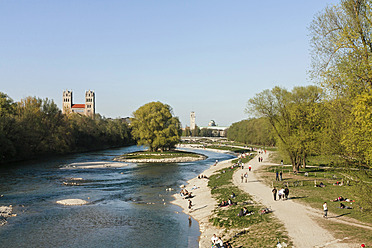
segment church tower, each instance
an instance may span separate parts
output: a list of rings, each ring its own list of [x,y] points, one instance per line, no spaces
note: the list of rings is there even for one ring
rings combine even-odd
[[[191,112],[190,115],[190,130],[195,130],[196,128],[196,119],[195,112]]]
[[[86,116],[94,117],[95,113],[95,95],[94,91],[88,90],[90,91],[86,91],[85,96],[85,111],[84,111]]]
[[[73,100],[72,91],[66,90],[64,91],[63,92],[63,105],[62,112],[63,114],[70,113],[71,111],[72,106],[73,102]]]

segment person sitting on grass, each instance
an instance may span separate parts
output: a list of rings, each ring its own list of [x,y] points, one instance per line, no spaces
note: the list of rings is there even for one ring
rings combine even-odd
[[[240,217],[244,216],[248,214],[248,209],[245,207],[243,207],[238,214],[239,218]]]
[[[229,205],[227,201],[223,201],[217,206],[222,207],[224,207]]]
[[[222,240],[221,237],[218,237],[218,238],[215,244],[215,247],[220,248],[224,248],[224,245]]]

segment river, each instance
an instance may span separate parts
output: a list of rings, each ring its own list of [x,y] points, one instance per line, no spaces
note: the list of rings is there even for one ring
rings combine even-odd
[[[0,168],[0,205],[13,205],[13,211],[17,216],[8,219],[8,224],[0,227],[0,247],[138,247],[198,247],[198,238],[200,234],[198,223],[193,219],[190,223],[187,215],[182,213],[180,207],[170,204],[173,194],[179,191],[179,186],[201,173],[217,160],[222,161],[233,157],[230,155],[202,150],[197,151],[208,156],[207,160],[185,163],[149,164],[141,164],[129,163],[126,167],[81,168],[81,166],[106,164],[110,164],[115,156],[139,150],[136,146],[86,153],[75,154],[41,161],[13,164]],[[67,206],[56,204],[57,200],[76,198],[87,200],[89,204],[81,206]],[[82,178],[82,181],[71,181],[70,178]],[[78,185],[64,185],[67,183],[76,182]],[[167,191],[168,187],[175,190]]]

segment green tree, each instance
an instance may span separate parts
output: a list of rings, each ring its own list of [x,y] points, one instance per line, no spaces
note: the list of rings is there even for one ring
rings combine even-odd
[[[183,131],[182,136],[188,137],[191,136],[191,132],[190,127],[186,126],[184,130]]]
[[[162,150],[160,151],[168,150],[175,147],[176,144],[179,143],[181,133],[180,122],[178,118],[172,116],[172,109],[169,105],[158,102],[151,102],[144,105],[138,109],[134,112],[131,124],[133,137],[137,140],[137,145],[144,145],[149,147],[150,151],[155,151]]]
[[[273,133],[273,129],[269,122],[267,118],[264,117],[260,118],[253,118],[234,123],[230,126],[227,132],[227,139],[247,144],[259,145],[268,146],[275,146],[275,139]]]
[[[368,146],[371,142],[369,137],[372,132],[372,119],[366,117],[370,108],[370,98],[372,94],[372,15],[371,0],[342,0],[339,5],[328,7],[316,16],[310,27],[312,39],[313,64],[312,75],[328,92],[330,98],[326,105],[328,110],[329,117],[326,121],[324,133],[324,146],[328,152],[337,153],[348,160],[371,164],[372,157],[368,155],[369,151]]]
[[[14,132],[15,123],[14,116],[16,109],[16,105],[11,98],[10,98],[4,93],[0,92],[0,162],[3,160],[7,160],[15,156],[16,152],[16,148],[12,139]]]
[[[291,161],[294,171],[298,171],[301,166],[305,165],[306,157],[313,152],[314,152],[319,139],[322,121],[321,115],[322,111],[322,104],[323,94],[321,88],[314,86],[308,86],[306,87],[296,87],[290,92],[285,89],[276,87],[271,90],[265,90],[249,100],[246,111],[249,113],[254,113],[266,118],[272,126],[277,138],[277,144],[281,151],[285,152]]]
[[[333,93],[339,96],[354,96],[372,89],[372,62],[371,58],[372,52],[372,36],[371,32],[372,26],[371,0],[342,0],[340,4],[329,7],[315,17],[310,27],[312,39],[313,68],[312,75],[316,78],[320,80],[321,84]]]

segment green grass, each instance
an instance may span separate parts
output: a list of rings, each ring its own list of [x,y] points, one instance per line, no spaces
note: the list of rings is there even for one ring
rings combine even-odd
[[[289,185],[290,193],[290,197],[295,201],[299,201],[307,204],[315,209],[322,211],[322,204],[326,201],[328,205],[330,217],[345,216],[339,219],[348,220],[350,218],[360,222],[372,225],[371,202],[370,197],[365,197],[369,193],[361,192],[362,190],[370,191],[369,196],[372,196],[371,192],[372,188],[370,183],[372,179],[367,171],[359,171],[348,168],[340,168],[320,166],[301,169],[301,172],[293,175],[291,167],[269,166],[262,170],[262,176],[265,180],[267,184],[279,187]],[[362,228],[358,228],[348,225],[335,224],[330,221],[324,223],[328,229],[340,237],[349,237],[351,242],[372,242],[372,232]],[[354,209],[340,209],[340,202],[332,202],[331,200],[335,199],[340,196],[356,201],[354,202],[341,202],[344,204]],[[275,171],[283,169],[283,181],[279,182],[275,180]],[[315,181],[318,185],[321,181],[327,186],[323,188],[319,187],[315,187]],[[344,181],[344,186],[340,186],[332,185],[337,181]],[[364,178],[364,182],[351,180],[351,178]],[[308,176],[304,176],[307,171]],[[349,180],[349,186],[346,185]]]
[[[251,196],[247,193],[241,190],[232,183],[232,176],[237,167],[233,168],[227,168],[220,170],[215,174],[210,177],[208,185],[211,189],[213,197],[219,202],[229,199],[233,191],[236,196],[232,201],[238,203],[235,205],[224,207],[217,207],[214,211],[214,215],[210,218],[210,222],[214,225],[225,229],[226,232],[230,232],[234,229],[236,234],[248,227],[248,231],[245,231],[239,235],[231,237],[228,241],[235,247],[274,247],[278,238],[281,242],[283,241],[290,245],[291,244],[282,224],[270,214],[260,215],[260,210],[264,207],[259,204],[253,202]],[[250,211],[254,211],[254,215],[240,217],[238,216],[239,210],[245,206]]]

